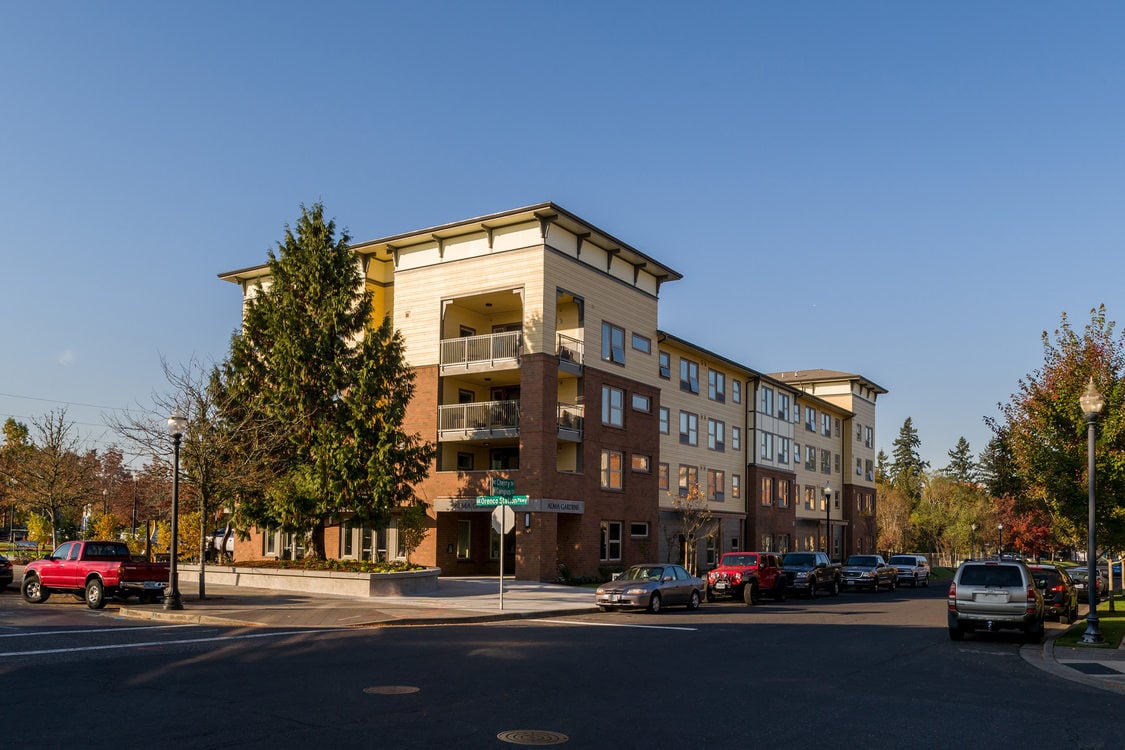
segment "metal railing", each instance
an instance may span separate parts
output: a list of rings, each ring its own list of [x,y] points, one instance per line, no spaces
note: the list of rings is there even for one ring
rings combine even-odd
[[[518,360],[522,341],[522,331],[506,332],[471,336],[445,340],[441,341],[440,362],[441,367],[462,366],[466,367],[476,364],[494,364],[499,361],[509,361]]]
[[[572,362],[577,365],[582,365],[584,362],[584,341],[562,334],[557,334],[557,353],[561,361],[568,362]]]
[[[470,432],[480,431],[510,430],[519,428],[519,400],[514,400],[501,401],[479,402],[445,405],[439,406],[439,432],[462,431]]]
[[[557,408],[558,428],[565,430],[570,430],[581,433],[583,429],[584,417],[584,405],[579,405],[559,402]]]

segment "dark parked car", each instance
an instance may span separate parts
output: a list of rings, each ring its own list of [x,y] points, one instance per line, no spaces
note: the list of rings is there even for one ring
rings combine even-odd
[[[881,587],[886,587],[893,591],[897,588],[897,569],[887,564],[881,555],[874,554],[870,555],[853,555],[849,556],[842,569],[843,584],[850,589],[865,588],[877,593]]]
[[[787,590],[812,598],[818,590],[824,590],[835,596],[839,594],[841,587],[841,578],[840,565],[832,562],[824,552],[787,552],[782,559],[782,565],[786,580]]]
[[[698,609],[705,595],[706,585],[703,580],[688,573],[682,566],[673,564],[652,564],[648,565],[635,565],[627,569],[614,580],[599,586],[595,593],[595,604],[603,611],[628,608],[645,609],[653,613],[659,612],[665,605],[685,605],[690,609]]]
[[[1078,620],[1078,599],[1077,590],[1065,569],[1059,566],[1046,564],[1028,565],[1035,582],[1036,586],[1043,595],[1045,616],[1055,617],[1065,625]]]
[[[13,569],[12,564],[6,556],[0,554],[0,589],[4,589],[13,582]]]
[[[1078,593],[1079,603],[1088,603],[1088,569],[1083,567],[1069,568],[1068,573],[1072,580]],[[1102,570],[1097,570],[1096,583],[1096,589],[1098,600],[1104,599],[1108,594],[1108,582]]]

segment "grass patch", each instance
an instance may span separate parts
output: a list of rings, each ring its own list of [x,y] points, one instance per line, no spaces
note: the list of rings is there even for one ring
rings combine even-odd
[[[1055,646],[1117,649],[1125,636],[1125,597],[1118,593],[1114,598],[1115,612],[1109,612],[1109,600],[1100,603],[1097,610],[1099,619],[1099,629],[1105,641],[1104,645],[1087,645],[1080,642],[1086,628],[1086,622],[1085,617],[1072,625],[1061,635],[1056,640]],[[1086,606],[1080,606],[1080,612],[1086,612]]]
[[[952,580],[956,569],[954,568],[943,566],[935,566],[931,568],[931,576],[937,580]]]
[[[240,561],[232,564],[237,567],[245,568],[307,570],[353,572],[360,573],[386,573],[422,570],[423,566],[397,561],[383,563],[379,562],[327,559],[319,560],[315,559],[283,560],[269,559],[271,560]]]

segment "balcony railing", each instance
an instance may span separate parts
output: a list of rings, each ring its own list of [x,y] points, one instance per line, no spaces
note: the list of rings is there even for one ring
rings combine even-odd
[[[469,368],[475,365],[493,367],[500,363],[506,364],[518,361],[522,339],[522,331],[511,331],[491,334],[479,335],[444,340],[441,342],[440,363],[442,368],[464,367]]]
[[[439,406],[439,419],[438,424],[439,438],[450,439],[482,439],[500,436],[519,436],[519,400],[514,400],[501,401],[479,402],[445,405]]]
[[[572,440],[580,440],[582,435],[584,419],[584,406],[559,402],[557,407],[558,429],[559,437]]]
[[[584,341],[562,334],[557,334],[557,352],[561,362],[569,362],[579,366],[583,365],[584,355]]]

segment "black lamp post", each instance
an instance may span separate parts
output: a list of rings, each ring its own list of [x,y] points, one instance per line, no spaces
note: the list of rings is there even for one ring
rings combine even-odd
[[[831,533],[830,516],[832,489],[829,482],[826,482],[823,491],[825,500],[826,514],[825,554],[831,559]]]
[[[1003,551],[1003,525],[1001,522],[998,526],[998,549],[997,560],[1002,559]]]
[[[169,582],[164,598],[164,610],[179,610],[183,609],[180,593],[178,589],[178,572],[177,568],[178,546],[178,505],[179,483],[179,455],[182,438],[187,426],[187,420],[177,410],[167,421],[169,431],[173,439],[174,455],[173,490],[171,522],[170,558],[169,563]]]
[[[970,525],[971,533],[970,538],[971,544],[970,555],[970,559],[975,559],[975,532],[978,526],[974,523]]]
[[[1085,392],[1080,398],[1081,407],[1087,423],[1088,449],[1088,543],[1087,550],[1089,583],[1087,587],[1089,605],[1086,630],[1081,639],[1082,644],[1104,644],[1104,639],[1100,632],[1097,611],[1096,556],[1095,533],[1095,441],[1096,423],[1105,406],[1104,397],[1097,391],[1092,376]]]
[[[137,517],[137,478],[136,474],[133,474],[133,483],[134,487],[133,492],[131,535],[135,537],[136,533]]]

